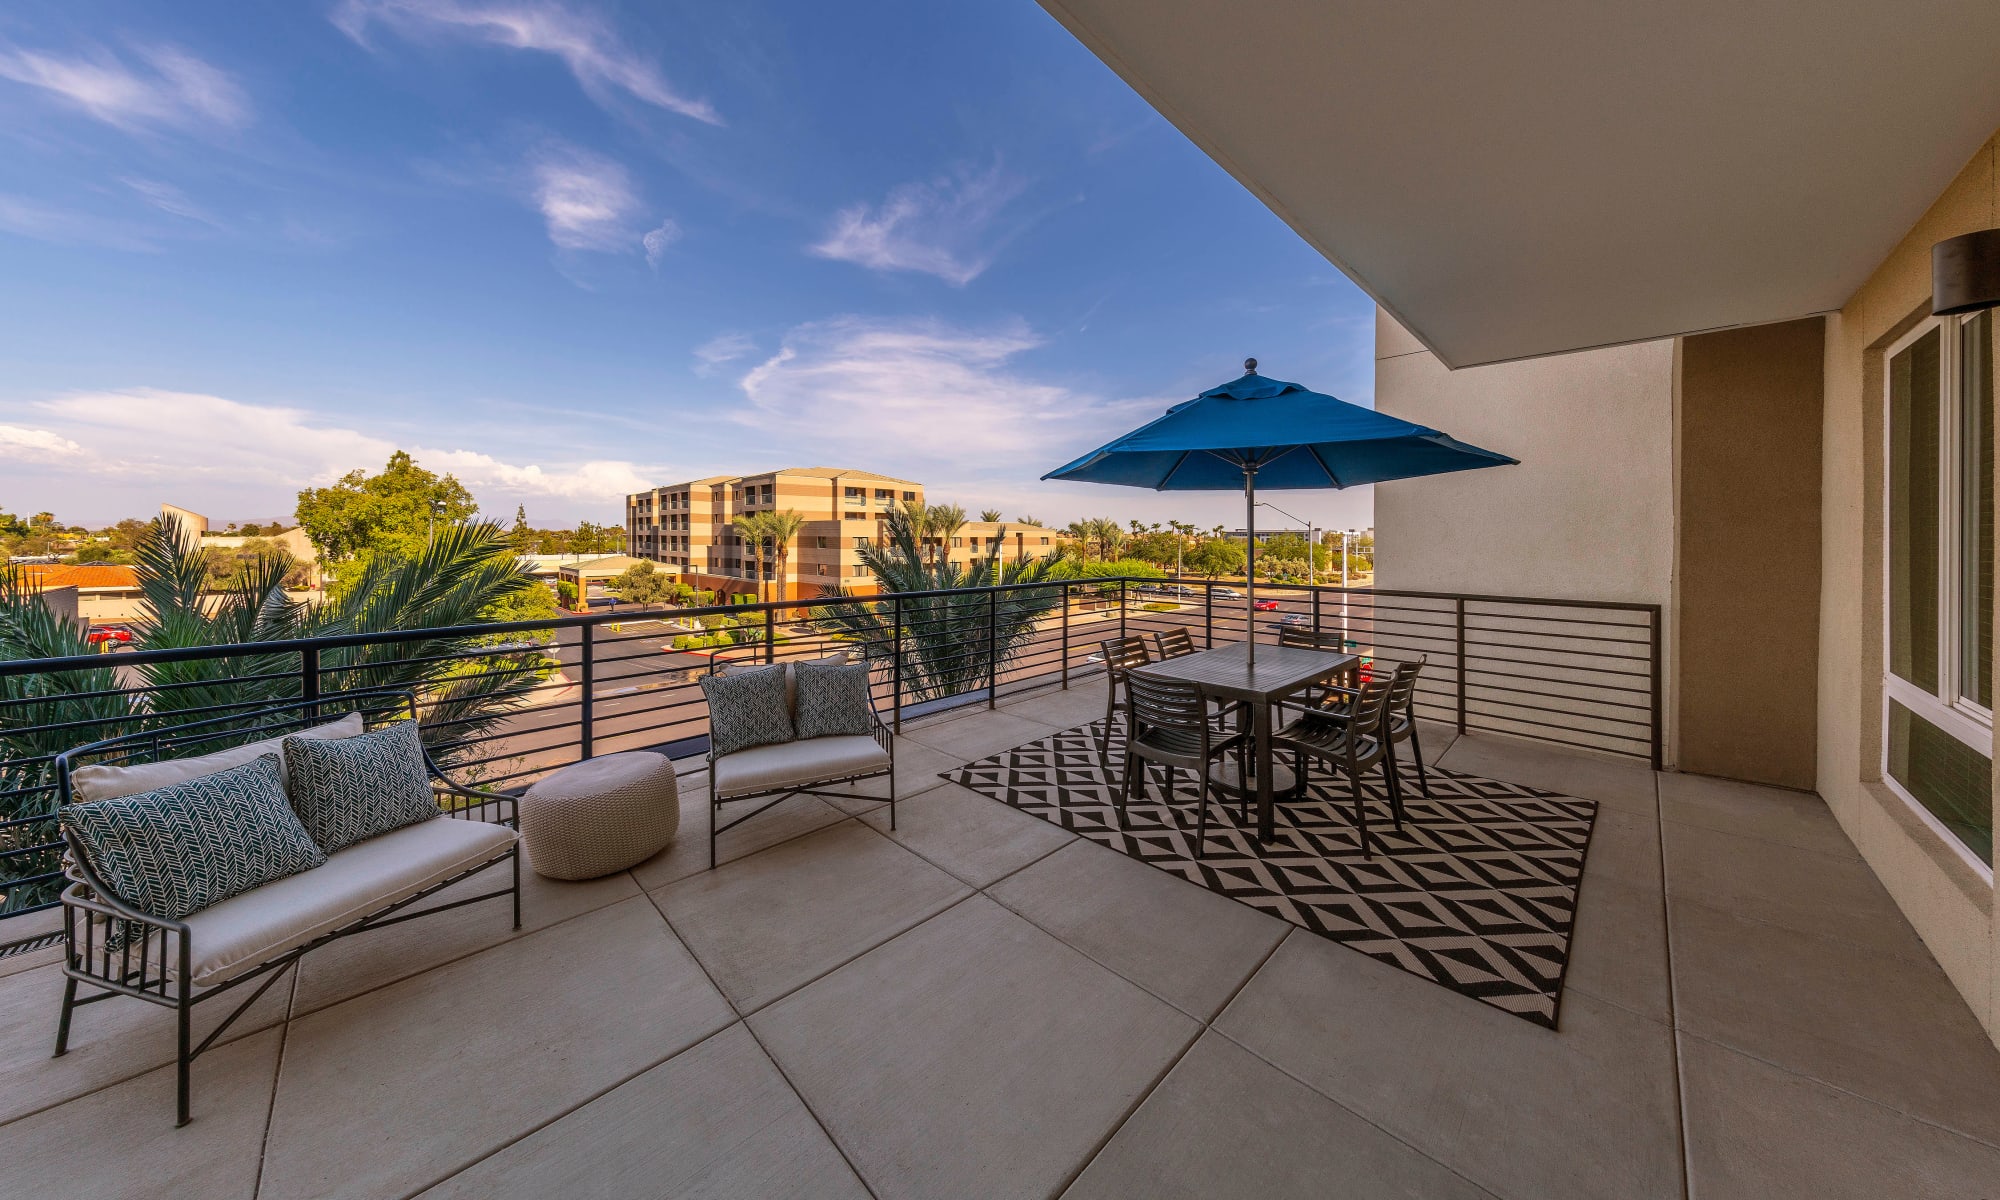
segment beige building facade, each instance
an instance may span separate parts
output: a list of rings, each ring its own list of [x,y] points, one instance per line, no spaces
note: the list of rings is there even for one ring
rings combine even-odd
[[[923,485],[874,473],[819,467],[781,469],[750,476],[714,476],[666,486],[626,497],[627,552],[676,571],[688,585],[729,594],[769,594],[776,598],[809,598],[839,587],[851,592],[871,592],[877,585],[856,552],[881,537],[880,522],[894,505],[923,502]],[[790,548],[782,580],[767,555],[764,560],[738,536],[734,523],[738,516],[790,509],[806,519]]]
[[[1932,245],[2000,222],[2000,137],[1989,141],[1840,309],[1820,316],[1450,371],[1386,312],[1377,312],[1377,407],[1520,457],[1521,467],[1377,487],[1378,577],[1382,586],[1636,600],[1665,607],[1669,760],[1681,770],[1817,791],[1990,1033],[2000,1042],[2000,933],[1993,878],[1995,728],[1992,680],[1996,668],[1993,363],[2000,354],[1993,313],[1932,316]]]

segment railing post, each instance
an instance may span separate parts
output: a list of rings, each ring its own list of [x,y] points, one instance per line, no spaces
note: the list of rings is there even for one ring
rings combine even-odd
[[[1663,771],[1664,756],[1661,610],[1656,605],[1650,609],[1649,631],[1650,749],[1652,770]]]
[[[590,759],[594,753],[594,625],[586,624],[580,627],[580,759]]]
[[[1205,581],[1204,590],[1204,598],[1205,612],[1204,616],[1205,644],[1205,649],[1212,649],[1214,644],[1213,639],[1213,621],[1214,617],[1213,604],[1214,580]]]
[[[1121,639],[1127,636],[1127,605],[1126,582],[1121,578],[1119,582],[1119,635]]]
[[[1069,686],[1069,584],[1065,581],[1060,584],[1060,598],[1061,616],[1060,620],[1061,638],[1060,671],[1062,689],[1067,690]]]
[[[988,695],[989,711],[997,707],[997,605],[998,589],[988,590],[987,621]]]
[[[775,609],[767,608],[765,612],[764,632],[765,652],[764,659],[767,664],[773,663],[775,659]]]
[[[308,721],[317,721],[319,714],[317,703],[320,698],[319,646],[309,645],[301,649],[301,699],[309,703],[306,712]]]
[[[892,619],[893,623],[892,646],[892,705],[894,730],[898,735],[901,731],[902,711],[902,689],[903,657],[902,640],[903,628],[901,598],[897,596],[892,598]]]
[[[1321,592],[1318,585],[1314,584],[1311,589],[1312,615],[1312,627],[1315,638],[1320,633],[1321,625]],[[1341,649],[1345,649],[1344,645]]]
[[[1462,735],[1467,731],[1467,688],[1465,600],[1461,597],[1455,600],[1456,626],[1456,657],[1457,695],[1456,718],[1457,732]]]

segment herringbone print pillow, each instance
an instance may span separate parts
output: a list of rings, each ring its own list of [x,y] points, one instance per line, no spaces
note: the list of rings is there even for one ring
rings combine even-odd
[[[340,740],[312,740],[294,736],[284,740],[288,796],[303,825],[328,854],[380,834],[441,815],[431,786],[415,721],[401,721],[367,734]]]
[[[872,728],[869,689],[869,667],[864,663],[801,661],[795,665],[797,681],[797,736],[801,739],[831,736],[870,734]]]
[[[91,867],[119,897],[148,914],[175,920],[274,880],[323,865],[327,858],[286,802],[277,755],[268,753],[251,762],[145,793],[67,806],[60,810],[61,823],[79,839]]]
[[[756,746],[794,741],[796,735],[787,702],[785,665],[775,665],[753,670],[736,670],[704,677],[700,682],[708,702],[712,753],[718,757]]]

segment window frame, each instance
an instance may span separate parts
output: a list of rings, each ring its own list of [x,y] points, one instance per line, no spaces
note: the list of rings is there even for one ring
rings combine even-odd
[[[1880,755],[1878,762],[1881,783],[1904,802],[1943,843],[1991,884],[1994,870],[1890,773],[1891,702],[1990,760],[1994,757],[1994,711],[1966,694],[1965,585],[1967,482],[1964,430],[1968,388],[1963,374],[1965,330],[1980,313],[1926,317],[1884,349],[1882,357],[1882,469],[1881,635],[1883,696],[1879,708]],[[1934,693],[1897,675],[1891,668],[1894,611],[1892,478],[1894,421],[1892,413],[1895,359],[1934,331],[1939,337],[1937,578],[1938,690]],[[1995,530],[1986,529],[1982,535],[1992,539]]]

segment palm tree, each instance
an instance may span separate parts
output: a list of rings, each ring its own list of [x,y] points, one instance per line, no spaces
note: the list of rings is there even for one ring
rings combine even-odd
[[[1001,510],[992,509],[982,510],[980,517],[980,521],[987,523],[993,523],[998,522],[1002,519],[1002,514]]]
[[[1106,562],[1112,561],[1119,547],[1124,543],[1126,535],[1114,519],[1107,518],[1097,518],[1084,522],[1098,548],[1099,560]]]
[[[234,710],[252,716],[258,708],[303,698],[298,653],[256,653],[256,644],[287,639],[477,625],[486,612],[542,584],[521,570],[515,550],[493,522],[445,525],[415,557],[384,551],[317,608],[290,601],[282,582],[296,564],[288,553],[273,548],[244,565],[222,593],[206,592],[210,556],[177,520],[158,518],[134,549],[143,610],[131,623],[133,650],[243,645],[245,652],[227,658],[97,667],[0,677],[0,820],[29,819],[0,835],[0,850],[54,841],[52,756],[76,745]],[[425,742],[443,764],[466,759],[484,732],[507,715],[556,665],[540,646],[513,635],[458,634],[321,649],[319,655],[321,696],[362,689],[399,688],[416,692],[424,717]],[[0,571],[0,661],[86,656],[95,653],[86,621],[52,614],[18,571]],[[8,888],[0,910],[41,902],[54,893],[39,885]],[[34,863],[16,861],[5,873],[11,879],[33,874]],[[205,752],[223,744],[211,739],[195,749]],[[248,719],[242,740],[257,736]]]
[[[780,601],[786,600],[786,576],[790,545],[797,536],[805,521],[803,515],[792,509],[765,513],[764,532],[773,545],[777,568]]]
[[[995,553],[976,558],[968,566],[928,560],[917,524],[906,509],[893,509],[885,517],[887,528],[882,545],[863,548],[858,557],[876,576],[884,593],[966,592],[962,595],[936,595],[900,600],[903,685],[918,702],[958,694],[984,686],[990,667],[995,671],[1018,654],[1035,633],[1038,620],[1061,602],[1055,589],[999,591],[991,601],[977,589],[1039,583],[1052,578],[1053,557],[1003,565]],[[831,607],[813,623],[820,631],[856,642],[872,661],[890,659],[899,640],[895,610],[888,604],[861,602]],[[993,618],[989,659],[988,606]]]
[[[756,570],[759,581],[758,597],[760,601],[766,598],[762,582],[767,572],[763,571],[765,542],[769,534],[771,513],[738,514],[732,523],[740,541],[744,544],[746,560],[754,553],[757,565]]]
[[[1089,551],[1095,544],[1094,520],[1077,520],[1071,522],[1062,532],[1062,536],[1077,544],[1082,550],[1082,557],[1087,559]]]

